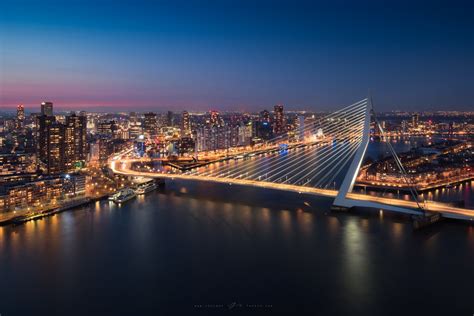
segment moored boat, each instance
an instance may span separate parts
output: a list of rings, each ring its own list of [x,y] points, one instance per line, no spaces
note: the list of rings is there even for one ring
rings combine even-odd
[[[145,194],[154,190],[157,189],[158,186],[157,185],[154,181],[150,181],[139,185],[135,191],[138,194]]]
[[[136,195],[135,191],[129,188],[124,188],[126,189],[123,189],[113,195],[109,197],[109,201],[110,200],[117,203],[122,203],[127,201],[131,199],[136,197]]]

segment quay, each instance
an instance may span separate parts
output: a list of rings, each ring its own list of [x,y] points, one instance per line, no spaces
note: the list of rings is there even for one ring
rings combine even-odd
[[[40,210],[32,211],[23,210],[23,211],[10,212],[5,216],[0,217],[0,226],[14,225],[23,223],[32,220],[40,219],[47,216],[51,216],[65,211],[74,209],[92,204],[97,201],[104,200],[108,199],[109,194],[103,194],[99,196],[89,197],[83,197],[72,200],[65,203],[61,205],[52,205]],[[163,187],[165,183],[163,179],[156,179],[155,181],[158,187]]]

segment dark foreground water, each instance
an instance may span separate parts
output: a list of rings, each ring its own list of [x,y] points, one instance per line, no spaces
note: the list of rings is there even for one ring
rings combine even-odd
[[[295,315],[472,315],[474,311],[474,227],[461,222],[446,222],[423,231],[414,232],[406,217],[375,213],[340,214],[328,213],[331,200],[289,193],[214,184],[181,183],[169,183],[163,192],[154,192],[119,207],[108,202],[17,226],[0,228],[0,312],[2,316],[28,315],[173,315],[247,313],[252,314],[267,313]]]

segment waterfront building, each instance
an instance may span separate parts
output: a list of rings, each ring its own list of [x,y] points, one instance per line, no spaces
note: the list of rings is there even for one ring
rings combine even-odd
[[[180,156],[182,156],[186,154],[192,154],[194,151],[195,143],[193,139],[189,136],[184,136],[186,137],[181,137],[178,143],[178,152]]]
[[[14,182],[9,182],[0,186],[0,212],[11,211],[29,208],[40,208],[46,205],[57,204],[66,197],[70,197],[81,196],[85,194],[85,175],[77,174],[64,174],[62,175],[52,176],[40,179],[22,180]]]
[[[239,126],[234,126],[225,125],[223,126],[203,126],[199,127],[196,131],[196,147],[198,151],[203,151],[223,149],[229,149],[227,148],[238,146],[239,142]]]
[[[35,208],[40,207],[45,204],[55,204],[63,197],[62,180],[59,176],[54,178],[44,179],[26,183],[18,182],[6,184],[7,185],[0,186],[0,211],[10,211],[20,209],[24,209],[28,207]]]
[[[270,123],[269,123],[265,121],[257,121],[254,126],[255,132],[254,131],[254,136],[260,138],[264,140],[268,140],[272,138],[273,138],[273,129]]]
[[[196,129],[196,150],[199,151],[204,151],[208,150],[208,140],[210,136],[210,128],[202,126]]]
[[[86,191],[86,176],[82,174],[76,173],[72,173],[74,174],[65,174],[61,176],[62,180],[62,186],[63,194],[68,197],[73,197],[77,196],[84,195]]]
[[[247,122],[249,123],[243,124],[239,127],[238,136],[238,145],[242,146],[246,146],[251,144],[251,140],[253,136],[253,125],[251,121]]]

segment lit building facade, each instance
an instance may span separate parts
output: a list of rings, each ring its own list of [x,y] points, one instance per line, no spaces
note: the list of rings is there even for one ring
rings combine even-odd
[[[189,136],[191,133],[191,125],[189,113],[187,111],[183,111],[182,113],[181,130],[181,135],[184,136]]]
[[[51,102],[42,102],[41,105],[41,115],[46,116],[53,116],[53,103]]]
[[[275,105],[274,110],[274,123],[273,130],[275,135],[280,135],[284,133],[285,131],[285,127],[284,114],[283,105],[279,104],[280,105]]]
[[[156,113],[150,112],[144,114],[144,132],[151,136],[152,136],[156,135],[158,127],[157,121],[157,117]]]

